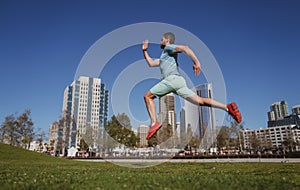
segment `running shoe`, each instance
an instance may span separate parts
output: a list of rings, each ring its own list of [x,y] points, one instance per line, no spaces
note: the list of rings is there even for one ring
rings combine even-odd
[[[242,117],[240,111],[239,111],[237,106],[235,102],[231,102],[233,103],[227,104],[228,112],[236,121],[238,123],[240,123],[242,121]]]
[[[163,125],[158,122],[154,122],[156,123],[154,125],[150,127],[148,134],[146,138],[148,141],[162,126]]]

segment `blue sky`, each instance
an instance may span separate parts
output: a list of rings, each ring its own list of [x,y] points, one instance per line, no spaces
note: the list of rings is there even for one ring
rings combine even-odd
[[[30,0],[26,1],[2,0],[0,4],[0,61],[1,65],[0,76],[1,81],[0,86],[1,91],[0,106],[0,122],[4,122],[4,117],[10,114],[21,113],[27,108],[31,109],[35,127],[39,127],[48,133],[49,125],[60,117],[64,90],[74,79],[77,67],[87,50],[99,39],[106,34],[120,27],[141,22],[159,22],[168,23],[185,29],[192,33],[205,43],[215,57],[222,71],[226,83],[227,97],[228,102],[236,101],[241,109],[246,127],[253,129],[267,126],[267,111],[273,102],[284,100],[288,101],[289,107],[300,104],[299,96],[300,92],[299,84],[300,32],[300,2],[296,0],[279,1],[275,0],[247,1],[243,0],[187,1],[127,1],[34,1]],[[133,62],[144,58],[139,48],[135,46],[115,56],[111,62],[117,65],[112,64],[103,70],[103,82],[107,84],[107,89],[111,88],[113,78],[117,76],[118,72]],[[147,119],[147,114],[141,95],[157,81],[151,80],[139,83],[132,93],[132,97],[137,102],[130,104],[133,114],[142,120]],[[185,72],[192,73],[191,67],[192,63],[185,58],[181,58],[183,62],[189,62],[182,67]],[[152,45],[150,52],[153,57],[158,57],[160,53],[159,46]],[[203,77],[191,77],[194,83],[198,84],[203,82]]]

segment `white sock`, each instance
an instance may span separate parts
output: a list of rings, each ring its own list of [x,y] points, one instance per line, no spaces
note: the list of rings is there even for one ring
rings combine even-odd
[[[154,126],[156,122],[154,122],[150,125],[153,126]]]

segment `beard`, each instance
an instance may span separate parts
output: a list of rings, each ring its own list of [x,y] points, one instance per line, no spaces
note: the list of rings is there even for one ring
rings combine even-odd
[[[160,44],[160,48],[163,49],[164,49],[166,45],[162,44]]]

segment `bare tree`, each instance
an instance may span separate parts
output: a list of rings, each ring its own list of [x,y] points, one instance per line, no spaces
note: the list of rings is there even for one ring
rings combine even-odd
[[[38,128],[36,134],[35,133],[36,139],[39,143],[39,149],[40,151],[43,145],[43,142],[46,136],[45,132],[40,129],[42,128]]]
[[[252,150],[256,151],[261,147],[261,143],[257,137],[255,133],[253,134],[249,137],[250,148],[250,152]]]
[[[1,141],[5,143],[5,142],[10,144],[11,145],[15,146],[19,143],[17,141],[18,137],[18,133],[17,128],[15,115],[11,114],[13,115],[6,116],[4,121],[1,126],[1,137],[2,135]]]
[[[29,149],[31,143],[33,139],[35,134],[34,131],[33,124],[30,114],[31,116],[31,111],[28,109],[27,108],[24,112],[24,113],[17,117],[16,122],[17,130],[19,134],[18,137],[19,138],[18,140],[24,148]]]
[[[230,123],[232,124],[231,125],[230,130],[231,134],[230,136],[232,139],[232,144],[233,142],[232,146],[235,146],[233,147],[240,149],[238,150],[242,151],[242,146],[243,148],[242,143],[243,141],[242,136],[242,132],[241,132],[244,128],[244,122],[243,122],[240,124],[239,124],[235,121]]]
[[[2,141],[14,146],[22,146],[25,148],[29,148],[30,144],[30,143],[33,139],[34,135],[34,131],[33,124],[30,114],[31,114],[31,110],[27,109],[21,115],[17,116],[14,114],[5,117],[5,121],[2,123],[1,127],[1,131]]]

